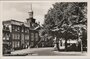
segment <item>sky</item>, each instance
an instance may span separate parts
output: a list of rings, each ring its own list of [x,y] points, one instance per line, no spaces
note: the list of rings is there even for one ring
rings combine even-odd
[[[36,20],[36,22],[40,22],[40,24],[43,24],[44,20],[44,17],[46,13],[47,13],[50,8],[52,8],[52,4],[56,3],[54,2],[2,2],[1,5],[1,12],[2,10],[1,15],[1,19],[4,20],[8,20],[12,19],[22,21],[24,21],[22,22],[27,21],[25,20],[29,17],[28,12],[29,12],[31,8],[31,3],[32,5],[32,9],[34,13],[34,16],[33,16]]]

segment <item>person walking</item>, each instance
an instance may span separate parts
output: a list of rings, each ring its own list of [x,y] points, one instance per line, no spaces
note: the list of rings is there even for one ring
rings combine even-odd
[[[53,40],[54,40],[54,49],[56,52],[57,48],[57,45],[56,38],[57,40],[56,36]]]

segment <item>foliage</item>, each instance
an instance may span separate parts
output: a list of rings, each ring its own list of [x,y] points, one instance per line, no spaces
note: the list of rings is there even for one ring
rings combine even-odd
[[[87,26],[86,22],[87,24],[87,3],[85,2],[63,2],[65,3],[61,2],[61,3],[57,3],[53,4],[53,8],[50,8],[50,9],[46,15],[45,16],[45,24],[44,22],[45,29],[50,30],[55,30],[53,29],[58,28],[59,29],[59,33],[60,31],[63,35],[63,37],[64,35],[65,37],[64,32],[67,36],[68,33],[70,35],[68,36],[74,35],[74,36],[78,33],[76,33],[79,29],[75,31],[75,28],[71,28],[75,25],[78,25],[78,29],[80,25],[84,25]],[[67,28],[69,28],[68,32],[67,29]],[[65,33],[66,30],[67,32],[67,34]]]
[[[68,39],[78,39],[80,36],[81,38],[86,45],[85,41],[86,42],[87,42],[86,38],[87,40],[87,34],[83,34],[86,33],[87,33],[87,2],[59,2],[61,3],[57,3],[53,4],[53,8],[50,8],[46,15],[45,14],[44,29],[50,31],[54,31],[54,34],[59,37],[65,38],[66,42],[67,40]],[[67,44],[68,43],[64,44],[67,45]],[[85,30],[82,30],[83,29]]]

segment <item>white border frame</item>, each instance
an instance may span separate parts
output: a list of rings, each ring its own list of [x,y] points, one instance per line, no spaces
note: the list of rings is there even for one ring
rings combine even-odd
[[[90,15],[90,11],[89,10],[90,8],[89,7],[90,7],[90,1],[88,0],[88,1],[87,0],[57,0],[55,1],[55,0],[47,0],[45,1],[45,0],[38,0],[39,1],[31,0],[29,1],[27,0],[25,1],[25,0],[22,0],[21,1],[19,0],[20,1],[16,0],[16,1],[10,1],[10,0],[9,1],[0,1],[0,5],[2,5],[3,2],[24,2],[27,3],[27,2],[87,2],[87,20],[89,21],[87,22],[87,34],[88,34],[87,39],[88,40],[88,43],[87,44],[88,44],[88,51],[87,51],[87,56],[65,56],[65,57],[64,56],[4,56],[2,55],[2,20],[0,20],[0,26],[1,28],[0,31],[1,33],[0,33],[0,37],[1,39],[0,39],[0,47],[1,49],[0,49],[0,52],[1,53],[0,56],[2,59],[18,59],[18,58],[22,58],[22,59],[42,59],[42,58],[45,59],[48,58],[48,59],[58,59],[58,58],[61,58],[62,59],[64,58],[65,59],[69,58],[69,59],[75,58],[75,59],[78,58],[78,59],[81,59],[81,58],[83,59],[84,58],[84,59],[89,59],[90,58],[90,40],[89,41],[90,37],[89,37],[89,34],[90,34],[90,26],[89,25],[90,25],[90,20],[89,19],[90,19],[90,16],[89,16]],[[0,12],[2,12],[1,10]],[[0,8],[1,9],[1,7]],[[0,14],[1,14],[1,13]]]

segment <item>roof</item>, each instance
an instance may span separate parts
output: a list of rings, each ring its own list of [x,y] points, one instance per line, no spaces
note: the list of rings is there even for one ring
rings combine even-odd
[[[19,26],[24,25],[26,27],[30,27],[28,23],[23,22],[15,20],[11,20],[13,19],[9,20],[3,21],[5,23],[9,22],[14,25],[21,25]]]
[[[3,21],[4,24],[10,24],[22,26],[22,25],[29,28],[30,27],[29,23],[25,22],[18,21],[16,20],[11,20],[13,19],[9,20]],[[38,26],[37,26],[34,28],[29,30],[35,30],[40,27]]]
[[[23,23],[23,22],[12,19],[8,20],[6,20],[2,22],[6,22],[13,21]]]
[[[29,24],[24,22],[24,26],[26,27],[30,27],[30,25]]]
[[[11,19],[12,20],[9,20],[3,21],[3,24],[6,23],[10,24],[19,25],[23,24],[24,22],[19,21]]]

